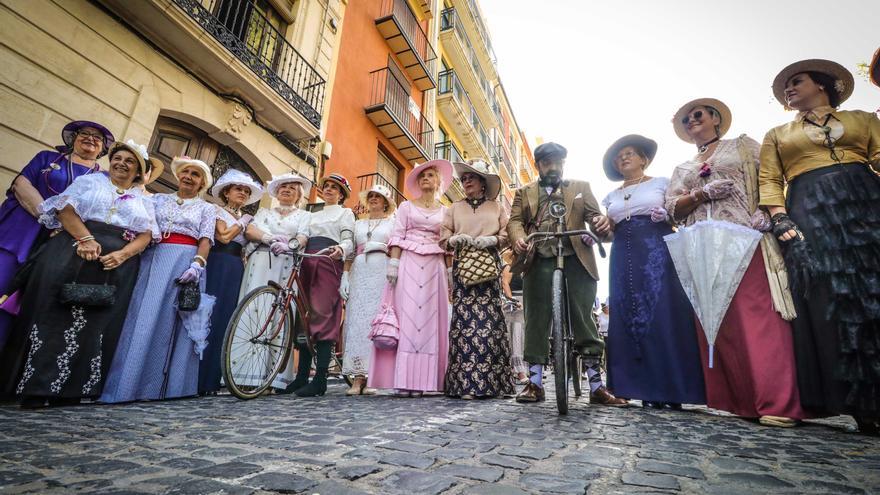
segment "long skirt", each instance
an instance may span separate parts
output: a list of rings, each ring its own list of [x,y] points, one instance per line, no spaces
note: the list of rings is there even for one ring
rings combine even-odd
[[[681,285],[663,236],[672,233],[672,227],[665,223],[655,223],[647,216],[635,216],[616,225],[610,260],[610,317],[607,344],[614,349],[608,360],[610,386],[618,396],[648,401],[696,404],[705,404],[705,388],[691,305]]]
[[[795,276],[794,296],[798,317],[794,322],[794,337],[799,386],[803,407],[816,414],[848,414],[869,418],[880,418],[880,178],[863,164],[845,164],[825,167],[799,176],[792,181],[788,190],[787,209],[791,218],[802,230],[806,243],[784,247],[789,272]]]
[[[397,350],[378,350],[374,346],[367,386],[374,388],[424,392],[444,391],[444,379],[448,362],[449,330],[448,284],[444,259],[444,254],[419,254],[412,251],[404,250],[400,259],[397,283],[394,292],[394,307],[399,321],[400,335]]]
[[[217,297],[211,317],[210,331],[199,367],[199,393],[217,392],[221,387],[221,362],[223,341],[227,326],[237,304],[244,271],[244,265],[241,258],[241,245],[235,241],[228,244],[215,244],[211,251],[205,273],[206,284],[205,289],[206,293]]]
[[[197,251],[196,246],[163,243],[147,250],[142,254],[140,271],[119,343],[101,400],[106,403],[110,403],[194,396],[198,391],[199,356],[195,352],[194,343],[189,337],[176,308],[178,288],[175,282],[190,265]],[[203,276],[199,281],[200,289],[204,293],[205,281]]]
[[[285,254],[277,256],[273,254],[265,246],[261,246],[249,256],[246,263],[239,294],[239,302],[249,293],[255,289],[265,286],[269,280],[275,281],[285,287],[293,267],[293,257]],[[284,369],[284,370],[276,376],[271,386],[278,389],[283,389],[294,380],[296,369],[292,352]],[[254,386],[258,385],[260,380],[256,377],[236,376],[236,383]],[[231,359],[235,361],[240,361],[249,359],[241,354],[246,351],[243,347],[237,350],[233,348]],[[256,310],[255,314],[267,315],[269,310],[268,306]]]
[[[0,248],[0,295],[11,296],[13,291],[11,284],[16,272],[22,264],[18,262],[17,256],[13,253],[4,249]],[[15,316],[0,307],[0,351],[2,351],[7,340],[13,324]]]
[[[510,360],[510,348],[505,321],[502,312],[500,283],[497,279],[466,287],[460,280],[457,261],[454,266],[452,304],[453,313],[449,334],[449,362],[445,378],[446,394],[455,397],[467,395],[478,397],[492,397],[514,394]]]
[[[332,260],[328,258],[308,258],[303,260],[300,275],[300,279],[306,291],[306,297],[310,308],[309,331],[313,341],[338,341],[342,319],[343,306],[339,290],[344,263],[340,260]],[[307,253],[313,254],[327,247],[329,243],[321,242],[324,238],[311,238],[306,249]]]
[[[371,327],[371,323],[379,309],[381,300],[379,296],[382,292],[386,283],[386,275],[387,257],[384,252],[379,251],[358,255],[354,260],[350,273],[350,292],[346,307],[344,330],[345,343],[344,348],[343,373],[351,375],[367,375],[370,365],[370,358],[373,346],[368,337]]]
[[[514,310],[507,310],[505,307],[504,316],[508,330],[508,335],[511,351],[511,365],[513,373],[517,374],[521,373],[528,374],[528,367],[523,358],[524,340],[524,317],[522,305],[523,300],[521,291],[514,291],[513,295],[515,300],[519,303],[519,308]]]
[[[755,418],[767,415],[803,419],[805,415],[801,408],[797,386],[791,325],[774,310],[762,252],[758,246],[723,319],[714,345],[714,367],[708,369],[708,342],[701,326],[697,320],[697,332],[706,387],[707,405],[712,408],[727,411],[743,417]],[[613,306],[609,310],[613,314],[615,310]]]
[[[45,248],[38,258],[23,293],[20,314],[0,359],[2,370],[2,385],[4,389],[21,395],[46,397],[75,398],[98,397],[102,392],[109,367],[112,361],[139,269],[139,256],[134,256],[112,271],[106,272],[100,262],[83,262],[72,247],[73,239],[68,233],[62,232],[47,241]],[[61,304],[58,297],[62,285],[75,280],[79,283],[116,285],[115,304],[107,307],[67,306]],[[89,221],[85,224],[105,254],[121,249],[129,242],[123,239],[124,229],[98,222]]]

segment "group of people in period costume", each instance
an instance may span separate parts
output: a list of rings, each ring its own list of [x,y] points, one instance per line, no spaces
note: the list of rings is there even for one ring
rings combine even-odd
[[[243,171],[229,170],[215,181],[208,163],[181,156],[169,163],[179,189],[173,194],[148,194],[143,187],[161,174],[164,166],[134,141],[120,142],[101,124],[79,120],[65,125],[59,150],[39,152],[15,179],[0,212],[0,374],[2,394],[19,396],[23,407],[68,405],[85,398],[108,403],[214,394],[221,390],[221,341],[235,306],[255,288],[288,279],[299,252],[325,255],[303,259],[299,281],[309,305],[313,348],[295,343],[298,351],[272,385],[276,394],[324,396],[333,352],[343,354],[343,373],[352,379],[346,395],[371,395],[382,389],[404,398],[440,393],[463,400],[511,396],[523,404],[544,401],[544,367],[549,363],[551,306],[546,303],[558,254],[563,256],[573,347],[583,358],[591,403],[621,407],[636,399],[646,408],[679,410],[683,404],[703,404],[772,426],[789,427],[803,419],[836,414],[851,414],[865,434],[878,434],[880,420],[880,121],[874,113],[838,110],[853,91],[853,76],[843,67],[827,60],[804,60],[784,68],[772,84],[777,100],[797,113],[793,121],[767,131],[762,144],[745,135],[728,138],[733,112],[717,98],[698,98],[680,106],[671,123],[677,137],[696,146],[696,154],[678,164],[670,178],[647,176],[659,144],[637,133],[623,136],[606,149],[601,168],[610,180],[622,183],[598,202],[588,182],[563,179],[567,149],[549,142],[533,150],[540,179],[517,190],[510,212],[498,200],[502,181],[483,160],[456,163],[437,159],[416,165],[405,179],[408,200],[379,183],[354,197],[347,178],[331,172],[315,184],[324,205],[312,212],[303,208],[313,183],[291,172],[263,184]],[[760,239],[746,261],[714,342],[707,338],[665,239],[706,220],[715,220]],[[599,275],[593,251],[595,241],[611,242],[610,295],[597,320],[592,313]],[[179,306],[183,286],[194,286],[212,306],[209,325],[199,334]],[[595,235],[565,237],[559,254],[556,241],[525,242],[530,232],[555,230],[550,204],[566,204],[565,230],[591,229]],[[441,198],[457,179],[465,197],[445,205]],[[262,200],[265,189],[271,199],[252,216],[242,209]],[[393,327],[393,336],[376,334],[379,320]],[[360,220],[345,204],[357,199]],[[105,154],[110,160],[106,171],[96,161]],[[879,80],[876,55],[870,77]]]

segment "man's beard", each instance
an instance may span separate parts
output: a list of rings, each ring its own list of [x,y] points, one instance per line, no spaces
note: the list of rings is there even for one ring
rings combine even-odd
[[[561,178],[560,174],[554,173],[550,173],[546,175],[540,175],[539,185],[543,187],[550,187],[557,188],[561,182]]]

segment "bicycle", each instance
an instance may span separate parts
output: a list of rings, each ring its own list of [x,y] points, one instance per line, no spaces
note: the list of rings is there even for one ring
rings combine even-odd
[[[267,391],[278,374],[284,371],[289,362],[294,340],[300,347],[305,346],[316,356],[315,349],[308,328],[310,309],[302,292],[298,290],[301,285],[299,274],[303,260],[307,258],[330,258],[325,255],[294,252],[291,272],[285,286],[271,279],[266,285],[253,289],[240,301],[231,318],[224,336],[222,361],[224,382],[231,394],[242,400],[253,399]],[[342,369],[341,356],[334,350],[331,354],[330,368]],[[342,375],[346,382],[351,385],[350,377]]]
[[[575,398],[582,396],[581,380],[582,360],[580,355],[573,347],[574,341],[570,325],[570,314],[566,297],[567,285],[564,274],[563,239],[567,237],[587,235],[594,240],[601,257],[606,257],[605,251],[598,238],[588,230],[564,231],[566,208],[562,202],[553,202],[549,208],[549,215],[556,219],[556,232],[534,232],[526,237],[526,243],[539,242],[557,238],[556,266],[553,273],[551,291],[552,315],[551,326],[552,352],[557,408],[560,415],[566,415],[568,411],[568,384],[570,375]]]

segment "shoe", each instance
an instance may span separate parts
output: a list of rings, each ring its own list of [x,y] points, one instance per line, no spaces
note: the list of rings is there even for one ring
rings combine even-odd
[[[603,405],[615,407],[627,407],[629,403],[624,399],[616,397],[612,394],[603,386],[590,395],[590,404]]]
[[[377,393],[377,389],[373,388],[370,388],[365,386],[362,390],[361,395],[374,395]]]
[[[663,409],[663,403],[659,402],[646,401],[642,401],[642,407],[644,408],[657,409]]]
[[[665,403],[665,407],[675,411],[682,411],[682,404],[678,403],[674,403],[669,402]]]
[[[790,418],[766,415],[759,418],[759,422],[761,425],[768,426],[787,428],[793,427],[797,425],[798,421]]]
[[[474,396],[470,394],[467,394],[460,396],[460,399],[465,400],[473,400],[474,398]]]
[[[545,401],[545,392],[543,388],[538,386],[533,383],[529,382],[526,386],[516,397],[516,402],[523,403],[532,403]]]
[[[397,390],[393,393],[395,397],[404,398],[411,398],[412,396],[412,392],[405,390]]]
[[[351,387],[346,391],[346,395],[349,396],[362,395],[366,384],[366,380],[362,377],[355,377],[352,382]]]

